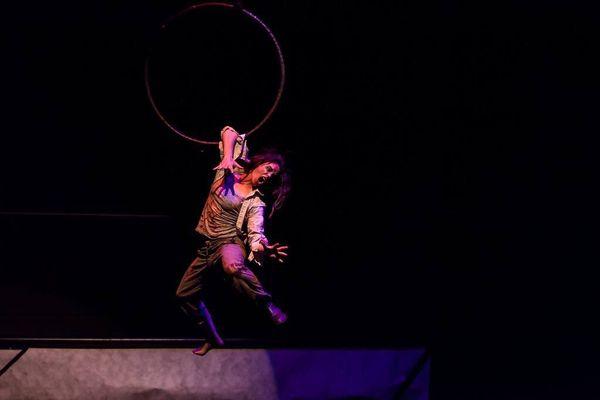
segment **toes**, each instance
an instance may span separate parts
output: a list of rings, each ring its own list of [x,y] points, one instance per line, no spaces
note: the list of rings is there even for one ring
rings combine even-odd
[[[193,350],[193,354],[200,356],[204,356],[206,354],[211,350],[212,346],[209,342],[207,342],[201,347]]]

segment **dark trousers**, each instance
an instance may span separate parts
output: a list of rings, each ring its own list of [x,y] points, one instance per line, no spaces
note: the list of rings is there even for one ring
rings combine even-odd
[[[206,274],[210,268],[220,268],[231,278],[234,288],[259,303],[267,303],[271,298],[270,294],[265,291],[261,283],[253,272],[247,267],[245,246],[241,239],[236,237],[229,239],[209,240],[205,239],[201,241],[201,246],[197,251],[197,255],[183,275],[176,293],[182,308],[199,326],[207,322],[211,325],[210,316],[203,302],[202,290],[205,283]]]

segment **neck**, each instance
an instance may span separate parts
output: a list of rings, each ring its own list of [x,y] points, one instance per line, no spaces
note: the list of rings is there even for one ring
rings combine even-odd
[[[239,176],[237,180],[238,182],[238,183],[246,185],[252,185],[251,177],[249,173],[246,173],[246,174]]]

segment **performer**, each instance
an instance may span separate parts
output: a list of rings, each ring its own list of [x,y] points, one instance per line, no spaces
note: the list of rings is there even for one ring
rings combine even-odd
[[[283,324],[287,318],[286,314],[273,303],[269,294],[247,264],[261,265],[266,258],[282,263],[287,256],[287,247],[278,243],[270,244],[264,233],[264,219],[268,209],[269,219],[282,205],[288,193],[289,188],[284,159],[280,154],[272,150],[259,153],[248,159],[248,148],[245,136],[227,125],[221,132],[220,152],[222,161],[214,168],[216,175],[195,231],[200,235],[200,245],[195,258],[186,271],[180,283],[176,294],[183,310],[204,330],[206,341],[201,347],[194,350],[194,354],[205,355],[211,348],[225,345],[203,300],[202,291],[205,273],[209,268],[220,267],[229,276],[235,288],[252,299],[260,308],[265,310],[275,324]]]

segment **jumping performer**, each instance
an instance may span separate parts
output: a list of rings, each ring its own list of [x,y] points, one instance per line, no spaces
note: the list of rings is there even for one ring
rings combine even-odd
[[[282,264],[287,256],[287,247],[278,243],[270,244],[264,232],[265,216],[272,217],[273,213],[281,207],[289,191],[289,183],[283,156],[274,150],[261,151],[248,159],[248,147],[245,136],[227,125],[221,132],[220,151],[222,161],[214,168],[216,175],[196,228],[199,238],[199,246],[196,257],[185,272],[176,293],[182,308],[204,331],[206,340],[202,346],[194,350],[194,354],[203,356],[212,348],[224,345],[203,299],[203,288],[205,284],[205,273],[211,268],[219,268],[230,277],[233,287],[255,301],[258,307],[266,311],[275,324],[283,324],[288,316],[272,302],[271,295],[267,292],[250,267],[260,266],[267,258]]]

